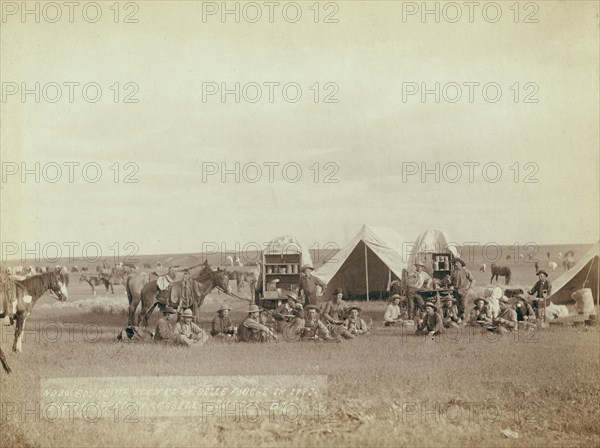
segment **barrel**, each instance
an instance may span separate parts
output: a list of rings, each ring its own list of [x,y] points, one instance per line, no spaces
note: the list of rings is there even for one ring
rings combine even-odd
[[[595,314],[594,300],[591,288],[584,288],[579,290],[572,293],[571,296],[576,302],[576,308],[579,314]]]

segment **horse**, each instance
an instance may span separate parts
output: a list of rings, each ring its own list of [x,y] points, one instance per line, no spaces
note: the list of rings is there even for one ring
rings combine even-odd
[[[121,273],[122,271],[115,272],[113,269],[113,273],[109,274],[110,275],[104,274],[99,276],[99,280],[104,284],[107,295],[110,287],[111,294],[114,294],[114,285],[122,285],[126,287],[127,280],[129,276],[125,274]]]
[[[128,299],[130,300],[129,315],[130,324],[134,319],[135,312],[139,303],[143,304],[138,319],[138,327],[141,323],[145,329],[148,327],[148,319],[157,305],[160,309],[163,305],[156,300],[157,296],[158,288],[156,280],[148,281],[143,286],[138,296],[132,289],[133,276],[127,284],[128,292]],[[231,293],[231,288],[229,284],[229,277],[227,273],[219,268],[214,272],[206,260],[202,269],[197,276],[193,278],[200,290],[200,295],[192,307],[197,321],[199,317],[199,310],[205,298],[212,289],[218,287],[224,290],[229,294]]]
[[[497,266],[496,264],[492,264],[491,267],[491,274],[492,272],[490,283],[493,283],[494,278],[495,278],[497,283],[498,283],[498,277],[501,276],[505,277],[505,284],[508,285],[510,284],[511,276],[511,269],[507,266]]]
[[[1,347],[0,348],[0,362],[3,368],[7,374],[10,374],[12,370],[11,369],[7,362],[4,354]]]
[[[37,300],[48,291],[53,292],[57,299],[61,301],[66,301],[68,297],[68,292],[65,285],[63,276],[61,274],[51,270],[50,272],[34,276],[18,281],[14,281],[14,297],[10,299],[16,302],[16,311],[14,317],[16,319],[15,334],[13,348],[13,352],[22,352],[22,335],[25,326],[25,322]]]
[[[481,264],[481,265],[479,269],[479,272],[484,273],[486,272],[486,268],[487,268],[485,263]]]
[[[143,265],[144,269],[152,269],[152,266],[148,263],[144,263]]]
[[[94,295],[96,295],[96,293],[95,286],[99,285],[101,282],[99,277],[97,276],[93,276],[85,274],[82,274],[79,280],[80,283],[85,282],[87,282],[90,286]]]

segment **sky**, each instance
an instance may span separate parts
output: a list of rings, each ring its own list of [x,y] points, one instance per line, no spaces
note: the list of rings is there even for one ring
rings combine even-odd
[[[332,2],[328,9],[321,3],[316,21],[313,2],[298,2],[302,17],[292,24],[295,9],[280,1],[270,23],[268,8],[260,1],[261,19],[251,24],[257,10],[241,1],[239,24],[233,15],[208,14],[222,2],[150,2],[121,3],[117,18],[111,2],[100,2],[102,17],[93,24],[94,11],[74,11],[71,24],[66,6],[55,24],[56,10],[40,10],[39,18],[4,9],[0,29],[0,74],[2,85],[0,144],[2,166],[0,234],[3,259],[20,256],[26,248],[95,244],[105,253],[132,242],[139,254],[200,252],[211,243],[229,250],[252,242],[262,244],[281,235],[292,235],[309,246],[346,243],[365,224],[392,226],[408,241],[427,228],[443,229],[458,243],[542,244],[593,243],[599,239],[599,23],[597,2],[540,2],[527,11],[521,3],[516,24],[512,2],[500,2],[502,17],[492,24],[493,11],[474,11],[471,24],[466,7],[457,23],[449,23],[453,12],[440,6],[440,20],[406,10],[421,2]],[[21,95],[23,88],[34,90],[39,82],[39,103],[33,94]],[[438,82],[439,102],[433,93],[421,96],[422,87],[434,93]],[[23,169],[37,170],[39,174],[22,175]],[[95,103],[96,86],[103,90]]]

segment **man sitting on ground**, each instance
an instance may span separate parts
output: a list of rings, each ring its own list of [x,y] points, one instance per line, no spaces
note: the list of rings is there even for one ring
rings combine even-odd
[[[340,335],[348,339],[352,338],[351,334],[346,331],[343,326],[348,308],[346,303],[343,299],[343,292],[341,288],[336,288],[331,300],[325,304],[323,311],[323,317],[329,331],[333,336]]]
[[[163,343],[167,343],[174,342],[174,331],[177,319],[176,310],[168,306],[162,309],[163,316],[158,320],[157,326],[155,330],[153,339]]]
[[[441,300],[442,302],[442,308],[441,312],[443,320],[444,326],[446,328],[454,327],[458,327],[462,321],[459,317],[455,299],[451,296],[443,296]]]
[[[444,331],[443,320],[441,315],[438,311],[436,306],[430,302],[425,305],[425,314],[421,320],[420,320],[415,333],[417,335],[426,335],[433,336],[441,334]]]
[[[384,315],[384,326],[388,327],[403,322],[403,318],[408,318],[405,311],[404,314],[400,308],[400,304],[403,299],[400,295],[396,294],[390,298],[390,303],[389,303]]]
[[[532,306],[528,302],[524,294],[518,294],[517,297],[517,301],[515,306],[515,310],[517,315],[517,322],[527,322],[532,323],[536,321],[536,316]]]
[[[502,334],[504,333],[515,332],[518,328],[516,311],[510,306],[510,300],[504,296],[499,299],[500,305],[500,312],[497,317],[493,319],[492,326],[488,327],[488,330],[491,331]]]
[[[319,308],[315,305],[309,305],[305,308],[306,318],[303,327],[299,329],[301,338],[306,339],[318,339],[320,338],[328,341],[337,340],[331,336],[329,331],[325,325],[319,320]]]
[[[250,305],[248,311],[248,315],[238,327],[238,340],[241,342],[259,342],[263,343],[272,341],[278,339],[271,329],[259,322],[260,314],[260,308],[256,305]]]
[[[231,309],[229,306],[223,305],[217,310],[217,316],[212,320],[211,336],[216,337],[221,339],[230,338],[235,334],[235,329],[232,323],[230,318],[228,316]]]
[[[276,308],[273,314],[273,317],[276,322],[276,330],[279,332],[283,332],[285,326],[290,325],[301,315],[302,306],[298,302],[297,295],[292,291],[286,292],[287,302]]]
[[[187,346],[187,347],[194,346],[198,347],[204,345],[208,340],[211,337],[192,321],[194,316],[191,309],[186,309],[181,316],[180,322],[175,325],[174,334],[175,344]]]
[[[469,325],[481,325],[490,324],[492,321],[492,313],[489,307],[486,299],[480,297],[475,300],[475,305],[471,312],[469,320]]]
[[[349,335],[348,339],[354,339],[356,335],[368,333],[369,330],[367,325],[364,320],[360,317],[361,309],[358,307],[351,307],[349,310],[350,314],[348,318],[343,322],[344,333]]]

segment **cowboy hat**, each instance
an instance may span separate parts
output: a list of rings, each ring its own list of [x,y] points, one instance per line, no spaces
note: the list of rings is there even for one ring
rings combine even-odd
[[[175,314],[176,312],[177,311],[173,308],[169,306],[168,306],[164,308],[163,307],[162,313],[165,314]]]
[[[426,303],[424,307],[426,308],[429,307],[433,309],[433,310],[437,312],[438,310],[436,306],[432,303]]]
[[[298,298],[296,293],[292,291],[288,291],[290,292],[286,292],[285,296],[290,299],[294,300],[296,303],[298,300]]]
[[[306,264],[302,266],[300,270],[302,272],[308,269],[310,270],[314,270],[314,269],[310,264]]]
[[[400,300],[401,302],[403,298],[398,294],[394,294],[394,295],[390,297],[391,302],[392,301],[396,299]]]
[[[333,293],[334,296],[338,294],[343,294],[343,292],[342,288],[338,288],[340,287],[336,288],[335,289]]]
[[[248,313],[260,312],[260,309],[258,305],[250,305],[248,311]]]
[[[415,263],[414,262],[414,266],[420,266],[424,268],[425,268],[427,267],[423,264],[419,262]]]
[[[227,310],[231,311],[232,308],[229,306],[225,304],[224,304],[220,306],[217,311],[218,312],[225,310]]]
[[[545,277],[548,277],[548,273],[544,270],[540,270],[535,274],[539,276],[541,274],[545,275]]]
[[[456,302],[456,299],[453,297],[449,295],[445,295],[440,298],[441,302]]]
[[[359,314],[360,312],[361,314],[362,310],[360,307],[356,306],[353,306],[348,309],[348,312],[351,312],[353,310],[357,310]]]
[[[306,309],[307,311],[313,309],[317,311],[318,312],[319,312],[319,308],[315,305],[308,305],[305,307],[305,311]]]
[[[464,268],[466,266],[465,262],[461,259],[457,257],[457,259],[456,257],[453,261],[454,266],[456,263],[460,263]]]
[[[483,304],[489,304],[489,300],[488,302],[487,298],[479,297],[474,300],[474,304],[477,304],[477,302],[482,301],[485,303]]]
[[[498,297],[499,302],[505,303],[506,304],[510,304],[511,302],[511,300],[505,296],[503,294],[499,299]]]
[[[182,313],[181,317],[186,318],[193,318],[193,312],[188,308]]]

